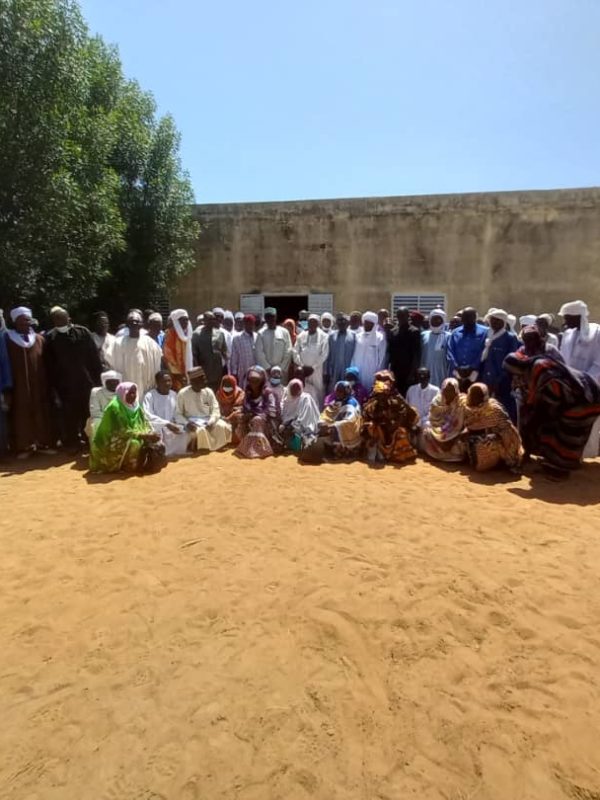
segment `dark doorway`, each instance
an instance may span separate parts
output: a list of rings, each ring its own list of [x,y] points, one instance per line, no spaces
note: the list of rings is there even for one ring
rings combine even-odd
[[[298,321],[299,312],[308,309],[308,296],[304,295],[272,295],[274,296],[264,295],[264,308],[271,306],[277,308],[278,321],[280,324],[285,320],[290,318]]]

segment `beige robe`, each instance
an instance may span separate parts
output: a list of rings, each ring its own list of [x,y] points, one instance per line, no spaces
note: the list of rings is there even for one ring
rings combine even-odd
[[[176,423],[186,425],[191,421],[198,425],[196,432],[196,449],[213,451],[221,449],[231,442],[232,436],[232,429],[229,423],[222,419],[218,402],[214,392],[209,388],[204,388],[200,392],[196,392],[189,386],[182,389],[177,397]]]

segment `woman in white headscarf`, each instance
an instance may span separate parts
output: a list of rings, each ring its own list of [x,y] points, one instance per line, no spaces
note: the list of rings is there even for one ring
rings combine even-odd
[[[378,316],[375,312],[368,311],[363,314],[362,318],[363,330],[356,335],[356,344],[353,359],[353,366],[358,367],[360,383],[370,392],[373,386],[375,373],[386,367],[388,362],[387,341],[384,334],[377,330]]]
[[[169,316],[173,326],[166,330],[163,348],[164,359],[173,381],[173,390],[177,391],[187,384],[187,373],[193,368],[192,339],[193,331],[187,311],[183,309],[174,309]]]
[[[316,439],[319,425],[319,410],[312,396],[304,390],[303,382],[298,379],[293,379],[288,385],[285,390],[282,403],[282,435],[287,447],[293,451],[298,452],[311,444]]]

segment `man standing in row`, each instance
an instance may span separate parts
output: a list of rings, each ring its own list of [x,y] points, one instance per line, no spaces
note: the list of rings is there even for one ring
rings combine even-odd
[[[243,330],[233,338],[232,345],[232,351],[230,361],[230,369],[231,373],[236,379],[239,386],[244,389],[246,388],[246,376],[249,369],[257,364],[256,350],[256,343],[257,335],[255,331],[255,317],[251,314],[243,315]]]
[[[600,325],[589,322],[589,314],[587,304],[582,301],[578,300],[563,305],[558,313],[564,318],[566,329],[563,334],[560,350],[568,366],[587,373],[600,384]],[[583,454],[583,458],[594,458],[600,455],[600,416],[595,422]]]
[[[102,367],[100,357],[94,340],[89,330],[83,326],[72,324],[67,311],[57,305],[49,312],[53,328],[46,333],[45,355],[49,387],[54,394],[54,398],[58,411],[58,421],[60,429],[60,439],[67,450],[76,452],[84,442],[84,432],[89,413],[89,401],[92,388],[100,386]]]
[[[114,369],[122,374],[124,382],[134,382],[138,388],[139,397],[143,398],[148,391],[155,386],[155,376],[161,367],[162,353],[161,349],[151,336],[146,334],[140,335],[143,323],[142,313],[138,309],[133,309],[128,312],[126,333],[116,337],[113,349],[112,361]]]
[[[336,329],[329,336],[329,354],[325,368],[327,391],[332,392],[337,382],[345,379],[346,371],[352,364],[356,345],[356,336],[353,332],[348,330],[349,324],[349,316],[338,312],[336,320]]]
[[[462,312],[462,324],[453,331],[450,338],[448,349],[448,353],[452,375],[459,380],[461,391],[467,391],[470,385],[478,380],[482,356],[486,343],[488,328],[477,323],[477,310],[471,307],[466,307]]]
[[[442,383],[449,375],[448,347],[449,339],[451,334],[445,330],[446,312],[440,308],[436,308],[431,313],[429,319],[429,329],[421,332],[422,345],[421,364],[429,370],[432,384],[441,387]]]
[[[25,307],[16,307],[10,313],[14,328],[7,330],[7,346],[13,380],[12,391],[5,392],[5,400],[9,409],[9,432],[12,452],[19,458],[27,458],[33,451],[40,450],[48,452],[52,442],[47,385],[46,367],[44,358],[45,340],[41,335],[35,333],[32,327],[32,311]]]
[[[362,328],[356,336],[356,342],[353,363],[359,370],[359,381],[369,393],[374,385],[374,376],[379,370],[387,368],[389,362],[387,342],[385,335],[377,330],[378,314],[369,311],[362,315]]]
[[[298,335],[293,354],[294,362],[302,371],[306,392],[312,396],[320,409],[324,398],[323,371],[324,365],[328,358],[329,350],[328,334],[319,328],[320,320],[319,316],[311,313],[308,320],[308,330],[302,332]]]
[[[520,343],[515,334],[507,330],[508,313],[502,309],[491,308],[485,318],[489,326],[485,347],[482,356],[481,380],[487,385],[491,396],[499,401],[510,415],[513,422],[517,423],[517,410],[515,400],[512,393],[512,383],[511,376],[503,367],[504,359],[519,348]]]
[[[258,365],[268,372],[274,366],[280,366],[283,379],[287,384],[288,369],[292,358],[292,342],[288,331],[281,326],[277,325],[277,312],[275,308],[269,307],[263,312],[266,326],[258,332],[256,343],[256,354]]]
[[[390,367],[395,377],[398,390],[405,397],[409,386],[415,383],[417,371],[420,365],[421,355],[421,338],[420,331],[410,323],[410,310],[404,306],[397,310],[398,325],[389,336],[389,351]]]
[[[227,362],[229,356],[224,333],[214,312],[208,311],[204,313],[204,323],[200,332],[194,332],[192,339],[193,365],[203,368],[208,387],[214,392],[218,391],[224,372],[224,366]]]

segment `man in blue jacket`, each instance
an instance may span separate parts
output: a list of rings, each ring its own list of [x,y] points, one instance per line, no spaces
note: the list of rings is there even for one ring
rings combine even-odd
[[[451,374],[459,380],[460,388],[463,392],[467,390],[471,384],[477,381],[481,367],[483,351],[485,347],[488,330],[486,326],[477,323],[477,310],[472,307],[466,307],[462,313],[462,325],[453,330],[448,345],[448,358],[450,362]]]

